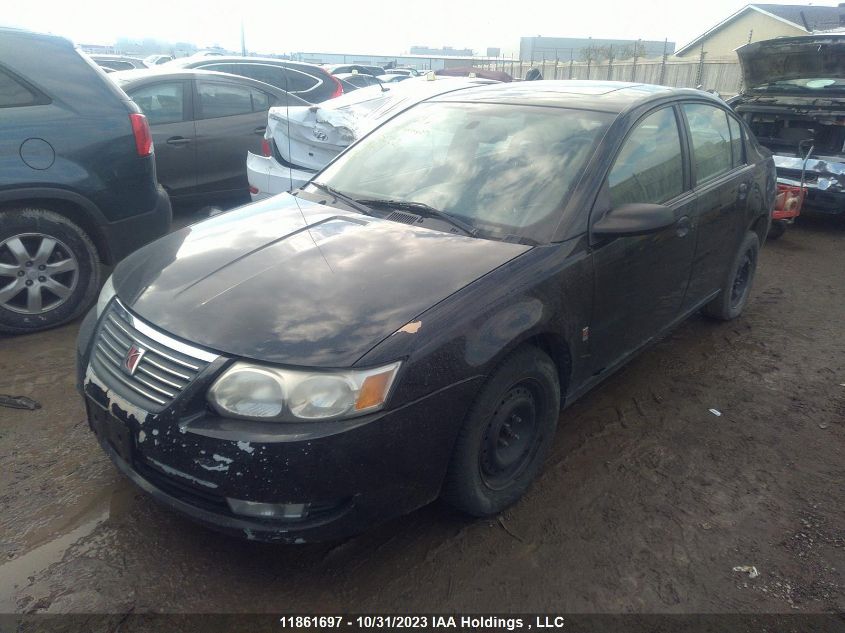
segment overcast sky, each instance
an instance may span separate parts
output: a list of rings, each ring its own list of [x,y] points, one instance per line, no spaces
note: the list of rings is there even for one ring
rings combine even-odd
[[[487,47],[499,47],[508,52],[518,51],[520,36],[539,35],[549,36],[670,40],[682,45],[745,5],[741,0],[694,0],[639,2],[628,0],[590,0],[585,2],[489,0],[468,3],[461,0],[425,0],[413,3],[381,0],[254,0],[228,1],[147,0],[137,3],[97,0],[7,0],[0,23],[63,35],[81,44],[112,44],[117,37],[143,38],[148,37],[191,42],[201,47],[217,44],[238,51],[240,47],[240,24],[243,19],[248,50],[273,53],[302,52],[328,52],[398,54],[407,52],[412,45],[467,47],[483,55]]]

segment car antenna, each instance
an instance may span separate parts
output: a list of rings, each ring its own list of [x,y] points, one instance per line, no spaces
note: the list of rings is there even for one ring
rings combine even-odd
[[[289,79],[287,71],[285,74],[285,85],[286,99],[285,103],[286,111],[286,116],[288,155],[288,162],[289,177],[291,188],[293,184],[292,161],[292,146],[290,132],[290,115],[289,117],[290,103],[288,85]],[[330,271],[334,272],[331,266],[311,232],[307,220],[299,202],[298,196],[291,194],[302,217],[305,229]],[[316,112],[317,105],[312,105],[312,109]]]

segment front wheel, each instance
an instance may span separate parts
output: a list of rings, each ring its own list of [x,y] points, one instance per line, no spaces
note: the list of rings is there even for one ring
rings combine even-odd
[[[560,385],[556,368],[549,356],[537,348],[527,347],[515,352],[500,365],[481,390],[459,433],[442,493],[443,499],[458,509],[474,516],[495,515],[518,500],[534,479],[551,445],[560,411]]]
[[[99,285],[100,273],[96,249],[88,236],[79,226],[57,213],[45,209],[26,208],[0,213],[0,333],[28,333],[60,325],[76,318],[94,302]]]
[[[752,232],[748,232],[745,236],[724,282],[721,294],[703,308],[704,314],[714,319],[727,321],[738,317],[741,313],[748,301],[756,269],[760,246],[758,236]]]

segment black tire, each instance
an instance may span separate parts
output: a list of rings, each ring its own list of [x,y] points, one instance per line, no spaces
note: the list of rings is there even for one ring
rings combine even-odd
[[[474,516],[495,515],[518,500],[525,492],[541,467],[551,445],[560,411],[560,385],[556,368],[549,356],[537,348],[526,347],[516,351],[500,364],[479,393],[458,435],[441,496],[457,509]]]
[[[721,294],[703,308],[703,313],[707,316],[718,320],[729,321],[739,316],[747,303],[753,283],[760,247],[758,236],[752,232],[747,232],[730,267]]]
[[[52,211],[39,208],[19,208],[0,213],[0,332],[13,334],[34,332],[64,324],[78,317],[95,302],[100,283],[100,266],[95,246],[87,234],[72,221]],[[44,284],[37,294],[41,307],[36,309],[37,303],[28,304],[30,286]],[[21,245],[25,250],[25,255],[32,256],[32,261],[21,264]],[[15,283],[29,283],[29,287],[17,292]],[[46,255],[41,258],[39,248],[43,245]],[[37,271],[42,268],[45,274],[39,275]]]
[[[787,227],[787,223],[783,221],[773,221],[770,226],[769,231],[767,235],[767,240],[777,240],[785,234]]]

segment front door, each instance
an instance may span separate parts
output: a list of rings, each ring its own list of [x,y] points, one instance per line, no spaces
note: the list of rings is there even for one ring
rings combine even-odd
[[[689,282],[694,249],[696,203],[685,167],[686,156],[679,132],[679,113],[671,106],[665,106],[644,116],[631,130],[616,158],[592,214],[592,221],[597,221],[610,209],[631,203],[663,204],[674,210],[676,224],[655,234],[607,239],[594,242],[595,299],[590,328],[590,342],[594,374],[611,367],[659,333],[678,317]]]

